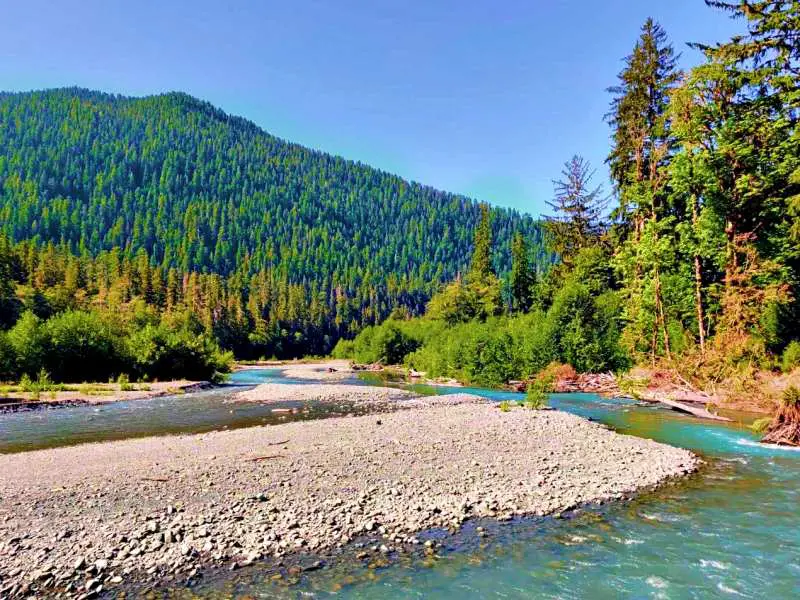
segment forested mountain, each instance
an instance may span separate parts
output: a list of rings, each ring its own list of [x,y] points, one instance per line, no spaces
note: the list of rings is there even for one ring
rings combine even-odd
[[[189,310],[221,344],[245,357],[328,352],[336,340],[382,319],[396,308],[417,314],[442,282],[454,278],[467,267],[480,204],[465,197],[442,192],[369,167],[280,140],[242,118],[230,116],[208,104],[181,93],[134,99],[75,88],[26,93],[0,94],[0,233],[7,277],[0,287],[0,324],[9,327],[29,308],[44,318],[65,310],[125,310],[139,299],[159,313]],[[532,259],[543,265],[548,260],[538,222],[509,210],[491,209],[492,232],[496,243],[492,263],[502,277],[511,269],[511,240],[516,231],[528,239]]]
[[[413,183],[380,171],[275,138],[244,119],[230,116],[206,103],[178,93],[142,98],[128,98],[75,89],[0,95],[0,221],[4,233],[13,240],[65,241],[73,252],[95,254],[118,246],[132,257],[140,248],[147,251],[154,265],[229,275],[245,264],[249,273],[275,267],[298,281],[330,277],[334,285],[357,283],[363,278],[379,281],[391,274],[420,284],[453,277],[466,263],[478,210],[477,202]],[[536,236],[534,221],[506,210],[493,210],[493,231],[499,240],[509,240],[516,226]],[[510,268],[510,253],[504,249],[495,258],[501,272]]]

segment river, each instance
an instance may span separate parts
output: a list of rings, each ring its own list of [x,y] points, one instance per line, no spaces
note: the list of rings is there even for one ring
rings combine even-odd
[[[552,395],[551,406],[602,422],[623,433],[645,437],[697,451],[707,462],[699,474],[631,501],[580,511],[566,518],[522,519],[506,524],[484,524],[490,536],[479,539],[468,525],[463,535],[445,538],[445,548],[437,558],[403,557],[380,569],[367,569],[352,560],[306,575],[298,585],[286,587],[271,580],[270,573],[252,567],[212,580],[180,596],[216,597],[385,599],[392,598],[594,598],[790,598],[800,595],[800,451],[758,445],[756,437],[741,425],[703,422],[669,411],[624,400],[610,400],[587,394]],[[190,395],[92,407],[71,408],[0,416],[0,452],[89,441],[163,433],[186,432],[277,422],[274,414],[262,406],[234,407],[221,401],[238,388],[263,381],[284,381],[276,370],[245,371],[234,375],[232,386]],[[436,388],[437,393],[472,392],[494,400],[517,399],[522,395],[483,389],[463,388]],[[327,415],[320,407],[287,418],[313,418]]]

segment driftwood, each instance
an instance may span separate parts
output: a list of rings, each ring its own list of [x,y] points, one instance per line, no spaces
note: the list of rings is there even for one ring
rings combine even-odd
[[[143,481],[156,482],[169,482],[168,478],[145,477],[144,477],[140,479]]]
[[[352,364],[352,371],[372,371],[376,372],[379,371],[383,371],[384,369],[383,365],[376,363],[367,365],[359,364]]]
[[[600,374],[580,374],[573,377],[559,377],[552,383],[552,393],[580,393],[615,394],[620,392],[614,375],[610,373],[602,373]],[[508,381],[508,386],[513,390],[519,392],[525,392],[530,382],[526,381],[515,381]]]
[[[673,384],[671,390],[663,389],[641,392],[635,396],[643,400],[653,402],[658,402],[678,411],[700,418],[721,421],[731,421],[727,418],[710,412],[704,406],[713,398],[705,393],[697,390],[687,381],[678,375],[684,386],[680,387]],[[590,393],[613,396],[622,395],[615,375],[611,373],[589,374],[584,373],[558,377],[551,388],[554,393]],[[508,385],[512,389],[519,392],[525,392],[528,386],[528,381],[512,381]]]
[[[767,432],[761,441],[765,443],[793,446],[800,446],[800,391],[794,387],[790,387],[784,393],[782,405],[768,427]]]
[[[699,418],[721,421],[732,421],[729,418],[712,413],[706,409],[696,406],[692,406],[672,399],[659,396],[654,396],[650,398],[645,398],[668,406],[678,411],[693,415]]]
[[[266,444],[269,446],[275,446],[282,445],[286,444],[290,442],[290,440],[286,440],[282,441],[270,443]]]
[[[263,456],[258,456],[246,459],[247,461],[252,462],[257,462],[274,459],[280,458],[283,456],[281,455],[267,455]]]

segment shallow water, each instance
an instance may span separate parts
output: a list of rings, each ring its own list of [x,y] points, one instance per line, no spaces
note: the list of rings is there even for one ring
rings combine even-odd
[[[513,598],[791,598],[800,596],[800,452],[761,446],[743,425],[702,422],[670,411],[625,400],[610,400],[587,394],[552,395],[551,406],[608,424],[619,431],[692,449],[702,454],[708,463],[698,475],[627,502],[580,511],[571,519],[531,519],[489,526],[490,536],[482,540],[469,529],[452,539],[437,559],[399,557],[386,568],[370,569],[349,562],[310,574],[300,584],[287,588],[269,579],[270,573],[252,569],[195,590],[202,597],[310,598],[384,599],[391,598]],[[455,391],[476,393],[495,399],[521,399],[521,394],[466,388],[438,388],[439,394]]]
[[[579,512],[573,518],[521,520],[507,524],[487,523],[489,538],[478,538],[469,524],[462,534],[448,539],[438,558],[398,557],[385,568],[367,569],[351,558],[305,576],[297,586],[271,581],[272,572],[257,567],[237,571],[196,588],[191,595],[210,597],[389,599],[394,598],[462,598],[800,598],[800,451],[761,446],[743,425],[704,422],[670,411],[626,400],[611,400],[588,394],[552,395],[551,406],[607,424],[622,433],[645,437],[694,450],[704,456],[708,464],[698,475],[627,502]],[[99,407],[76,407],[0,416],[0,452],[160,433],[203,431],[281,421],[268,406],[226,404],[224,400],[243,387],[266,381],[286,381],[277,370],[254,370],[235,373],[230,386],[183,396],[111,404]],[[425,393],[470,392],[498,400],[523,398],[521,394],[470,388],[426,388]],[[287,418],[327,416],[322,406]]]
[[[266,405],[255,403],[227,403],[233,394],[254,385],[271,382],[292,383],[305,383],[309,382],[283,378],[279,369],[259,369],[234,372],[226,384],[216,388],[180,395],[102,404],[40,409],[16,413],[0,413],[0,454],[93,442],[168,434],[193,433],[281,423],[289,421],[324,417],[336,414],[331,407],[312,403],[304,405],[300,402],[279,402]],[[299,410],[296,414],[272,412],[276,409],[291,408]]]

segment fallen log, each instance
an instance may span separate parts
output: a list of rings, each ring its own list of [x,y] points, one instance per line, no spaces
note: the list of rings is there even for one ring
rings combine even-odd
[[[677,411],[692,415],[699,418],[728,422],[732,420],[729,418],[712,413],[706,409],[697,406],[693,406],[668,398],[656,395],[645,397],[643,399],[663,404]]]

